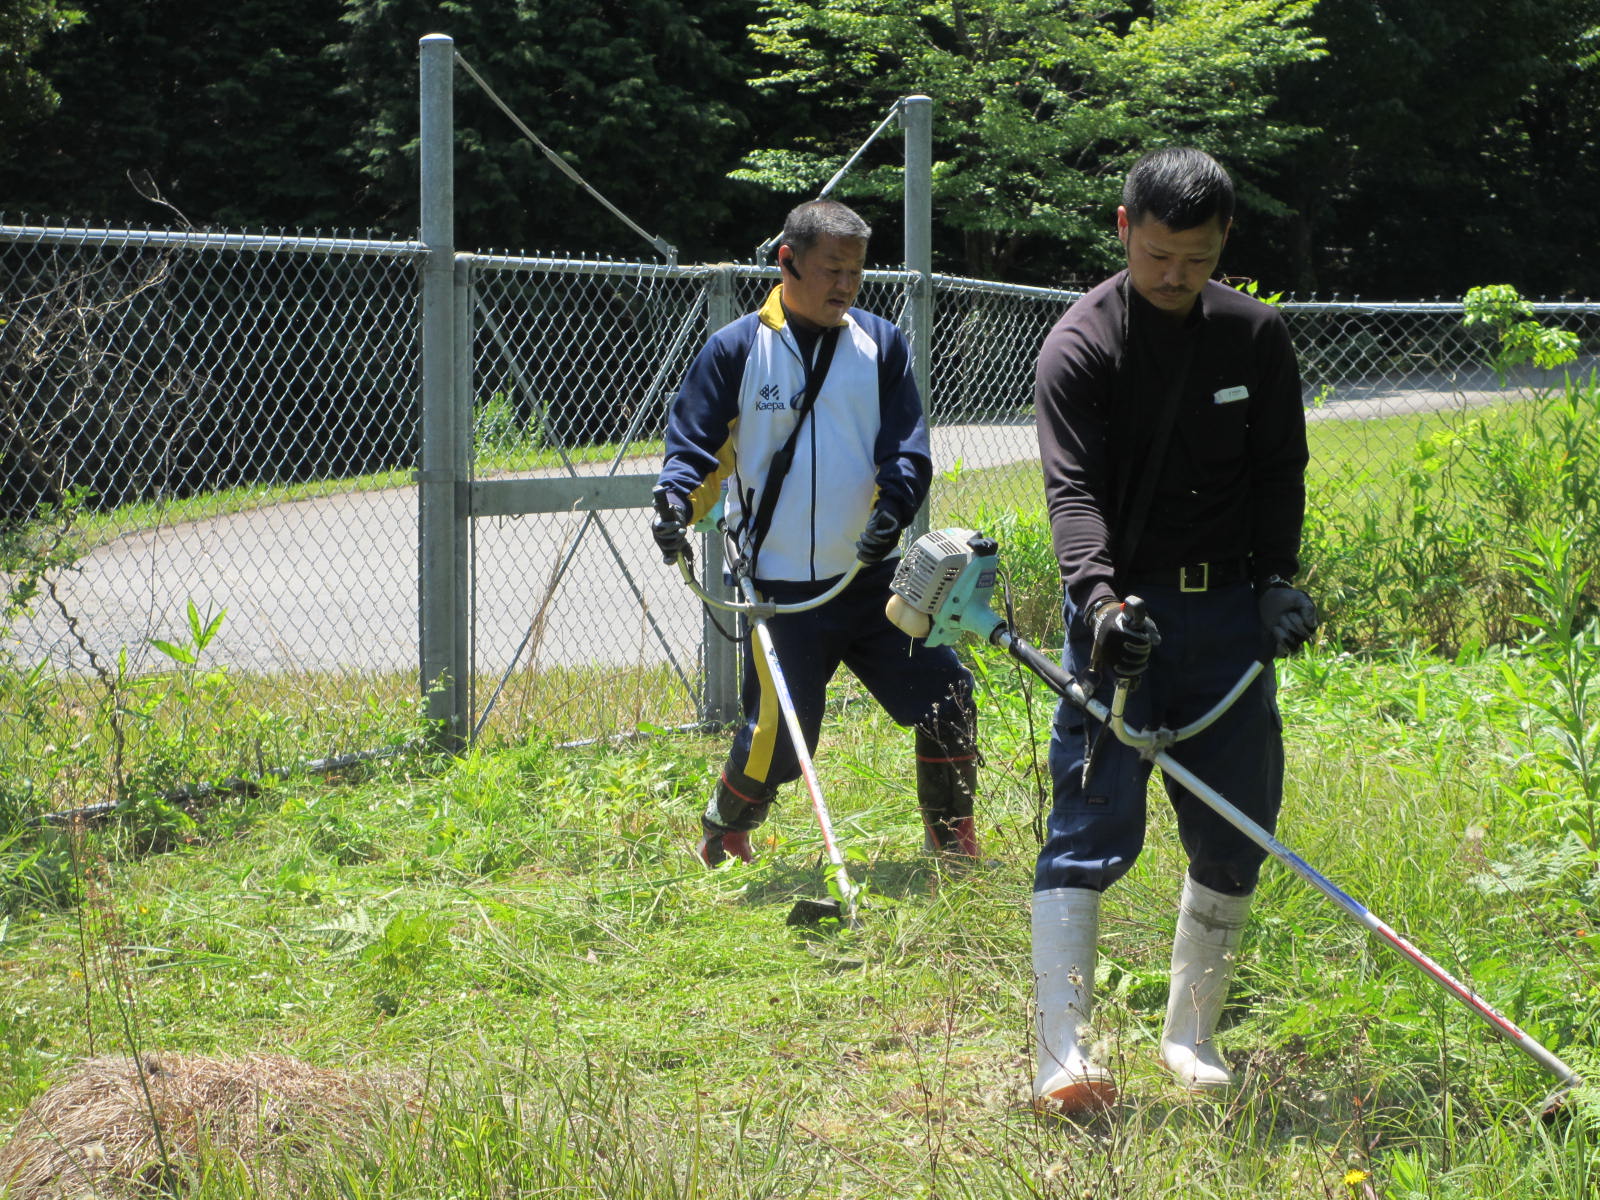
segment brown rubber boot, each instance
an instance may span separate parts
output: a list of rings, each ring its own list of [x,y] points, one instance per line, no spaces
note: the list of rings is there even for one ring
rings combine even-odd
[[[930,852],[941,852],[976,860],[980,852],[973,813],[977,779],[978,753],[970,739],[962,739],[957,745],[943,742],[918,728],[915,743],[918,799],[925,830],[924,848]]]
[[[731,858],[750,864],[755,858],[749,834],[766,819],[776,788],[763,782],[755,781],[730,766],[725,768],[706,810],[701,817],[703,836],[697,847],[696,854],[707,867],[714,867]]]

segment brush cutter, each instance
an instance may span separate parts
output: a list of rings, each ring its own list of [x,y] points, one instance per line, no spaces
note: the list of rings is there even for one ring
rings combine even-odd
[[[857,559],[833,586],[814,598],[784,605],[761,600],[740,558],[730,552],[729,562],[745,600],[732,602],[708,593],[693,577],[692,555],[686,550],[677,560],[684,580],[705,605],[744,615],[765,663],[821,833],[826,852],[833,868],[838,898],[797,900],[786,922],[790,925],[813,925],[832,918],[844,925],[854,925],[858,915],[858,890],[852,882],[837,843],[831,818],[766,621],[775,615],[800,612],[819,607],[840,594],[858,574],[862,564]],[[669,518],[673,515],[664,493],[656,492],[655,503],[658,514]],[[703,522],[726,532],[715,512]]]
[[[1559,1079],[1562,1086],[1543,1103],[1546,1115],[1559,1105],[1566,1092],[1583,1082],[1574,1070],[1348,894],[1344,892],[1167,753],[1169,747],[1211,726],[1243,693],[1268,664],[1252,662],[1231,690],[1196,721],[1179,729],[1142,730],[1126,726],[1123,714],[1132,679],[1118,678],[1110,708],[1093,697],[1093,691],[1013,633],[988,605],[998,569],[998,548],[995,540],[961,528],[926,533],[906,552],[894,578],[887,614],[896,625],[913,637],[926,637],[929,645],[952,644],[967,632],[1006,650],[1067,701],[1096,718],[1122,742],[1134,748],[1272,856],[1280,860],[1360,924],[1386,942],[1495,1031]],[[1144,621],[1144,603],[1130,596],[1125,602],[1130,624]]]

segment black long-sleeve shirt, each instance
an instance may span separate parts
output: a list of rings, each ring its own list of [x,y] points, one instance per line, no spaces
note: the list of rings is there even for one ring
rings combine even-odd
[[[1298,369],[1286,326],[1277,310],[1220,283],[1208,282],[1189,317],[1179,320],[1160,312],[1124,283],[1125,271],[1098,285],[1069,309],[1046,337],[1036,366],[1035,411],[1053,539],[1066,592],[1080,612],[1126,591],[1119,581],[1142,572],[1247,558],[1253,579],[1295,576],[1304,510],[1304,472],[1308,458]],[[1187,338],[1193,345],[1175,423],[1142,535],[1128,562],[1114,562],[1113,545],[1133,500],[1154,434],[1157,414]]]

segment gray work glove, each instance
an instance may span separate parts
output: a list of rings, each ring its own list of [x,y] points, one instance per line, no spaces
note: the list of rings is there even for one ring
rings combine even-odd
[[[1160,643],[1160,634],[1153,620],[1147,616],[1131,622],[1124,601],[1106,600],[1095,607],[1089,615],[1093,639],[1090,661],[1091,669],[1097,672],[1108,669],[1115,675],[1122,678],[1138,677],[1147,669],[1153,648]]]
[[[689,549],[690,513],[680,501],[658,493],[656,503],[656,513],[651,526],[652,535],[663,556],[663,562],[670,565],[676,562]]]
[[[1258,608],[1262,626],[1273,639],[1276,657],[1286,657],[1294,653],[1312,637],[1318,625],[1318,618],[1315,604],[1307,593],[1282,581],[1268,584],[1258,597]]]
[[[856,545],[858,559],[865,565],[872,565],[882,561],[897,549],[900,539],[901,523],[893,514],[880,507],[875,507],[869,516],[865,528]]]

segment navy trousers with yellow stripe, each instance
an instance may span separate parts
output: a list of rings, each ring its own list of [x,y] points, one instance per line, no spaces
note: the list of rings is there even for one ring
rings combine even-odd
[[[810,752],[817,748],[828,683],[841,665],[849,668],[897,724],[914,727],[953,747],[972,747],[973,679],[950,646],[930,647],[893,626],[884,611],[897,558],[862,570],[844,593],[824,605],[806,612],[776,615],[767,622],[779,663]],[[765,659],[752,639],[743,645],[743,724],[736,735],[728,760],[728,768],[770,798],[778,786],[799,777],[800,771]],[[821,593],[829,584],[769,582],[757,585],[763,596],[775,603],[791,603]]]

